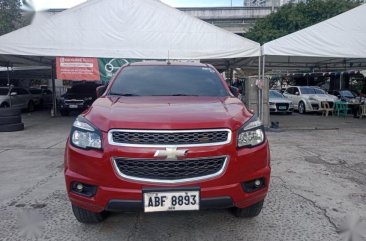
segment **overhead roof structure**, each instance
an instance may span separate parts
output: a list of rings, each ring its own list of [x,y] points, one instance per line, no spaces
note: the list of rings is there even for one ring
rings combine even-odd
[[[287,69],[310,68],[328,69],[362,68],[366,68],[366,3],[344,13],[304,29],[264,44],[263,49],[263,53],[266,57],[267,67]]]
[[[31,61],[46,62],[49,57],[62,56],[121,58],[144,59],[228,59],[260,56],[260,44],[236,35],[188,15],[157,0],[90,0],[80,5],[57,14],[44,22],[31,25],[0,37],[0,63],[12,62],[18,63],[24,60],[32,65]],[[22,58],[18,56],[29,56]]]

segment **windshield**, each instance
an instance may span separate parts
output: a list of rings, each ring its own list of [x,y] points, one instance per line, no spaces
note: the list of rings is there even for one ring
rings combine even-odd
[[[322,90],[317,88],[305,87],[301,87],[300,86],[301,94],[324,94],[326,93]]]
[[[340,91],[341,95],[342,96],[348,98],[354,98],[355,97],[350,91],[346,90],[344,91]]]
[[[184,66],[131,66],[124,69],[113,83],[109,94],[113,95],[136,96],[228,96],[228,93],[216,72],[212,68],[206,67]]]
[[[7,88],[0,88],[0,95],[8,95],[9,89]]]
[[[270,91],[269,94],[269,98],[284,98],[284,96],[280,93],[276,91]]]

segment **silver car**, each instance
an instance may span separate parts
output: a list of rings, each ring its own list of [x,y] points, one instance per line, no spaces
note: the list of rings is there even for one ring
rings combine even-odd
[[[297,110],[301,114],[308,112],[322,112],[324,109],[324,103],[327,102],[332,109],[334,105],[334,102],[338,100],[337,96],[330,95],[326,93],[321,89],[317,87],[307,86],[291,86],[293,87],[288,87],[284,93],[284,96],[291,100],[294,105],[295,110]]]
[[[291,100],[288,99],[279,92],[275,90],[270,90],[269,93],[269,105],[270,113],[281,113],[292,114],[294,109],[294,107]]]
[[[6,108],[10,107],[15,108],[26,109],[29,111],[33,111],[35,105],[32,94],[27,90],[23,88],[15,87],[10,89],[9,87],[0,87],[0,108]]]

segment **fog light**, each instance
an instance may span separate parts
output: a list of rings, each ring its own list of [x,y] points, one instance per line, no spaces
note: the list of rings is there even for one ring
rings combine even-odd
[[[257,181],[256,179],[254,183],[255,185],[257,187],[261,185],[261,180],[257,179]]]
[[[83,185],[80,183],[79,182],[76,186],[77,191],[82,192],[83,188]]]
[[[244,191],[244,192],[249,193],[257,191],[265,187],[265,183],[264,178],[260,178],[258,179],[257,179],[242,183],[242,187]]]
[[[92,185],[87,184],[78,182],[73,182],[71,185],[71,192],[76,193],[76,194],[88,197],[92,197],[96,194],[97,190],[97,187]]]

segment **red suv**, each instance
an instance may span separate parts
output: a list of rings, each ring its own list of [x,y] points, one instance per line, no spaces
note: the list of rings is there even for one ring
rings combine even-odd
[[[66,185],[74,214],[78,221],[87,223],[103,221],[106,212],[135,211],[142,210],[146,212],[192,210],[211,208],[232,208],[237,217],[254,217],[260,213],[267,193],[270,179],[270,151],[262,123],[252,113],[248,112],[242,102],[232,94],[224,79],[211,65],[201,64],[183,64],[144,62],[123,66],[107,87],[99,88],[101,95],[92,106],[75,120],[65,149],[65,173]]]

